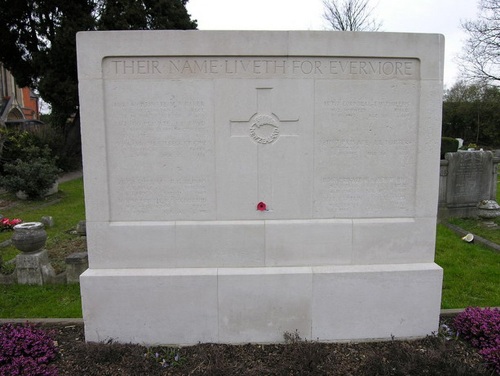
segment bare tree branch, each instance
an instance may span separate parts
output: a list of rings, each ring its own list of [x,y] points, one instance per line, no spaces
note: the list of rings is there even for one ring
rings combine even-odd
[[[329,23],[333,30],[344,31],[378,31],[383,24],[370,17],[373,10],[374,9],[369,7],[369,0],[323,0],[324,8],[323,18]]]
[[[477,20],[463,22],[462,27],[468,34],[468,38],[465,43],[462,54],[459,57],[460,69],[464,78],[471,81],[488,83],[495,82],[500,83],[500,0],[479,0],[479,6],[480,12]]]

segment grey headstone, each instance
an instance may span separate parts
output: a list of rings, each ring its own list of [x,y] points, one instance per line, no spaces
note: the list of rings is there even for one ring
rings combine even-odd
[[[66,265],[66,276],[68,284],[73,283],[79,283],[79,277],[84,271],[88,269],[88,252],[78,252],[70,255],[66,257],[65,261]]]
[[[76,229],[77,234],[80,235],[85,236],[86,234],[86,221],[84,220],[78,222]]]
[[[43,216],[41,219],[41,223],[43,224],[45,228],[49,228],[54,226],[54,220],[52,216]]]
[[[491,191],[491,179],[493,172],[493,153],[482,151],[470,151],[472,152],[447,153],[445,157],[449,162],[448,169],[447,196],[447,205],[464,206],[472,205],[476,206],[479,201],[490,199]]]

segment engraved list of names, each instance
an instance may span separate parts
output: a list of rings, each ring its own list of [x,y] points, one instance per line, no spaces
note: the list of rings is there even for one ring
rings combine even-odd
[[[106,127],[111,213],[112,221],[160,221],[254,219],[260,218],[254,206],[261,200],[275,203],[266,219],[409,217],[414,215],[418,127],[420,65],[418,59],[326,57],[209,57],[164,56],[160,57],[106,57],[102,64],[104,83]],[[254,135],[279,128],[283,135],[271,133],[260,138],[270,142],[256,142]],[[288,132],[281,114],[292,114],[293,132]],[[239,120],[240,134],[231,134],[235,120]],[[274,171],[272,176],[261,177],[263,171]],[[298,184],[289,182],[302,178],[309,180]],[[299,94],[312,100],[298,100]],[[260,103],[267,97],[273,103]]]

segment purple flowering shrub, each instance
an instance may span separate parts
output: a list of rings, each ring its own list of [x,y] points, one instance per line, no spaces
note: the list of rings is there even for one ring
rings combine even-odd
[[[56,345],[48,333],[29,324],[15,326],[10,324],[6,324],[0,327],[0,376],[57,376],[57,369],[48,363],[56,358],[57,352]]]
[[[489,308],[473,308],[469,307],[461,313],[457,315],[454,321],[454,326],[460,336],[469,341],[473,347],[478,348],[480,353],[489,364],[491,364],[498,374],[500,374],[500,310],[496,308],[493,309]]]

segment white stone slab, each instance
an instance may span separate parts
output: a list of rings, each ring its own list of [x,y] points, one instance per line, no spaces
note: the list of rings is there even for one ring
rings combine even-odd
[[[219,301],[219,341],[225,343],[272,342],[283,342],[285,333],[297,333],[310,339],[311,331],[311,323],[312,275],[310,270],[303,268],[255,268],[253,269],[220,269],[218,281]]]
[[[435,236],[436,220],[432,218],[402,219],[357,219],[353,220],[353,239],[352,252],[353,264],[377,264],[420,263],[431,263],[434,261],[435,245]]]
[[[265,266],[265,239],[264,232],[265,226],[263,221],[230,221],[209,223],[201,222],[181,222],[176,225],[176,257],[171,259],[175,266],[188,267],[242,267]]]
[[[353,242],[352,235],[352,220],[346,220],[283,221],[266,221],[266,266],[273,266],[329,265],[337,265],[350,264],[352,260],[352,246]]]
[[[312,315],[313,325],[312,338],[331,341],[348,340],[360,340],[395,337],[400,338],[418,337],[436,332],[438,328],[441,296],[442,269],[434,264],[408,264],[398,265],[331,267],[314,267]]]
[[[167,267],[175,255],[175,222],[162,223],[158,222],[116,222],[112,223],[102,222],[86,222],[87,239],[87,245],[89,252],[89,267],[99,269],[124,268],[146,268]]]
[[[327,340],[424,335],[435,326],[438,315],[441,271],[433,262],[438,191],[444,39],[439,35],[425,34],[308,32],[129,31],[125,32],[86,32],[77,34],[89,268],[82,278],[82,295],[86,328],[90,341],[114,337],[120,341],[182,343],[212,342],[279,341],[284,331],[300,330],[301,334]],[[178,319],[182,325],[155,331],[159,323]],[[348,335],[354,320],[360,320],[359,329]],[[378,329],[370,330],[373,309]],[[208,307],[203,318],[198,303]],[[266,204],[266,210],[256,210],[259,202]]]
[[[122,343],[161,344],[192,344],[200,342],[216,342],[218,337],[217,277],[216,270],[204,269],[108,269],[96,270],[88,269],[80,278],[85,324],[85,341],[96,342],[111,340]]]
[[[298,333],[302,338],[326,341],[358,340],[395,337],[400,338],[421,337],[435,332],[438,328],[442,271],[436,264],[401,264],[397,265],[249,268],[98,269],[88,270],[81,276],[83,311],[86,321],[85,332],[87,341],[104,341],[110,339],[123,343],[133,342],[144,344],[195,344],[199,342],[250,343],[284,342],[284,333]]]

